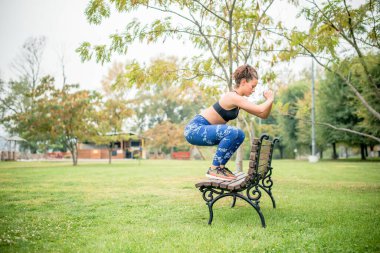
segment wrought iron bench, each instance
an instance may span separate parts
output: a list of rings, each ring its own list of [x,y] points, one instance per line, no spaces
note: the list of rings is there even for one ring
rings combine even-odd
[[[211,225],[213,218],[213,206],[218,200],[229,196],[233,197],[233,199],[231,207],[234,207],[237,198],[243,199],[255,209],[259,216],[263,227],[266,227],[265,219],[260,209],[259,203],[262,193],[261,189],[268,194],[272,200],[273,208],[276,208],[275,201],[271,191],[273,184],[271,177],[272,173],[272,169],[271,165],[273,149],[276,142],[280,142],[278,138],[273,139],[273,141],[269,141],[269,135],[264,134],[258,139],[253,139],[250,157],[248,174],[241,172],[236,174],[237,178],[235,180],[227,181],[212,179],[207,179],[198,183],[195,185],[202,193],[203,198],[208,206],[210,215],[208,224]],[[245,191],[245,195],[241,194]]]

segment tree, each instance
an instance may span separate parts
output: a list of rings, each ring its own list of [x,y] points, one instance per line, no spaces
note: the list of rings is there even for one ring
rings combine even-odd
[[[144,8],[164,14],[164,18],[158,19],[147,25],[138,20],[134,20],[128,23],[124,32],[110,35],[111,42],[109,46],[105,45],[97,45],[93,46],[88,42],[84,42],[77,50],[81,55],[83,60],[90,60],[94,51],[97,61],[103,62],[110,59],[112,53],[125,53],[133,41],[142,41],[150,43],[173,38],[191,42],[201,53],[188,61],[185,68],[179,70],[177,76],[188,78],[196,78],[199,82],[204,79],[232,91],[233,80],[232,76],[234,68],[242,64],[251,62],[254,52],[257,57],[257,67],[259,63],[259,58],[262,54],[273,50],[273,43],[263,36],[268,33],[263,27],[271,25],[272,20],[266,13],[275,0],[243,1],[230,0],[225,2],[203,1],[170,0],[158,1],[125,1],[117,0],[111,2],[118,12],[125,13],[130,13],[139,8]],[[104,1],[90,1],[85,13],[90,23],[97,24],[101,23],[103,19],[110,16],[110,5]],[[273,78],[273,73],[267,75],[264,79]],[[276,59],[267,60],[273,64]]]
[[[350,6],[346,1],[336,0],[324,2],[320,4],[313,0],[309,0],[310,6],[302,8],[300,14],[307,18],[311,23],[310,29],[306,32],[300,31],[295,28],[290,31],[282,30],[282,34],[289,42],[288,51],[280,54],[280,59],[291,59],[301,54],[313,57],[319,65],[323,67],[328,71],[337,74],[349,88],[364,107],[379,121],[380,117],[379,109],[376,106],[380,98],[380,88],[379,83],[372,75],[369,62],[365,60],[366,55],[372,52],[378,53],[380,48],[379,39],[380,28],[379,24],[380,18],[380,4],[376,1],[368,0],[357,8]],[[361,79],[366,82],[355,83],[351,78],[352,67],[361,69]],[[347,69],[342,64],[346,59],[354,57],[357,59],[356,64]],[[369,101],[364,91],[370,89],[377,102]]]
[[[366,98],[368,102],[372,104],[377,111],[380,111],[380,99],[378,99],[372,88],[368,85],[364,83],[369,81],[362,78],[363,74],[363,68],[359,67],[357,63],[358,59],[356,58],[345,61],[347,70],[350,67],[350,78],[352,82],[360,84],[361,89],[360,90]],[[380,137],[380,133],[379,120],[371,113],[363,107],[362,108],[357,101],[355,107],[356,114],[363,120],[358,124],[357,129],[358,131],[366,133],[372,136]],[[368,67],[368,71],[372,79],[379,85],[380,83],[380,53],[378,54],[371,54],[367,55],[362,59],[367,63]],[[380,142],[380,138],[375,139],[370,137],[371,138],[366,138],[367,142],[378,143]]]
[[[311,113],[312,95],[310,90],[305,92],[303,98],[299,98],[296,104],[298,109],[296,113],[295,118],[297,121],[296,125],[297,135],[297,146],[300,153],[305,152],[303,153],[311,154],[311,145],[312,141],[311,134]],[[330,139],[327,139],[323,134],[323,130],[330,133],[332,132],[331,130],[321,126],[322,125],[315,125],[316,135],[316,145],[321,158],[323,158],[323,152],[326,148],[328,143],[331,143]],[[318,110],[319,106],[316,111],[316,116],[317,122],[322,120],[329,116],[324,114],[323,110]],[[328,105],[323,103],[320,95],[319,94],[319,84],[316,88],[316,92],[318,96],[318,102],[323,105],[327,110]],[[330,109],[330,115],[336,111]]]
[[[375,120],[373,115],[364,110],[367,115],[363,115],[363,107],[358,106],[358,102],[354,95],[349,90],[340,77],[332,73],[328,73],[323,81],[322,79],[317,107],[319,112],[318,119],[321,122],[327,122],[342,129],[347,129],[353,132],[361,133],[365,132],[374,135],[379,135],[380,128],[376,124],[368,125],[370,119]],[[363,135],[355,134],[357,135],[348,134],[348,131],[339,131],[333,130],[324,127],[320,129],[323,136],[322,138],[333,145],[334,155],[333,153],[333,158],[337,158],[335,151],[335,143],[340,142],[349,145],[369,145],[374,144],[377,142],[371,138],[363,138]]]
[[[18,81],[12,81],[7,82],[4,80],[0,80],[0,111],[2,116],[1,119],[3,119],[15,113],[21,113],[27,111],[31,106],[31,101],[29,95],[30,91],[28,83],[25,79],[22,79]],[[2,122],[5,123],[7,122]]]
[[[299,109],[297,105],[298,101],[303,98],[308,88],[307,84],[307,80],[303,79],[291,84],[287,87],[283,87],[278,91],[277,106],[280,110],[274,114],[274,115],[279,126],[279,135],[281,142],[279,146],[281,154],[281,157],[294,157],[294,150],[297,149],[298,132],[297,125],[298,119],[294,116],[296,116]]]
[[[155,125],[155,126],[147,131],[143,134],[147,139],[147,145],[152,148],[155,148],[160,150],[164,149],[164,150],[172,152],[175,147],[189,147],[190,145],[184,140],[183,133],[184,125],[179,124],[175,124],[169,121],[165,121]]]
[[[42,60],[43,53],[46,45],[46,38],[43,36],[39,37],[34,37],[28,38],[22,47],[21,53],[16,57],[11,65],[14,70],[18,73],[20,79],[26,82],[30,91],[30,99],[31,101],[30,106],[33,106],[34,96],[35,91],[40,77],[40,68]]]
[[[128,95],[130,95],[127,88],[123,89],[115,89],[115,85],[118,84],[118,86],[128,86],[123,82],[125,81],[124,77],[126,73],[126,64],[121,63],[115,61],[109,69],[107,75],[103,78],[101,82],[102,88],[102,92],[106,98],[114,100],[124,100],[128,99]]]
[[[128,24],[124,32],[110,35],[111,42],[110,46],[102,45],[92,46],[90,42],[85,42],[78,48],[83,60],[90,60],[94,49],[97,61],[103,62],[109,60],[113,52],[125,53],[133,42],[137,40],[150,43],[169,38],[188,40],[208,55],[202,55],[194,58],[189,69],[185,69],[200,78],[211,77],[226,84],[230,90],[233,82],[232,78],[233,66],[249,62],[254,52],[259,53],[272,50],[273,46],[264,40],[263,36],[267,33],[261,27],[271,24],[271,19],[266,13],[274,1],[263,1],[251,2],[227,1],[222,4],[211,1],[162,1],[158,2],[148,1],[110,1],[119,13],[130,13],[139,8],[144,8],[161,12],[166,17],[152,21],[150,25],[145,25],[140,21],[134,20]],[[85,13],[90,23],[97,24],[101,23],[103,19],[110,16],[110,5],[104,1],[90,1]]]
[[[126,98],[125,102],[133,108],[134,114],[131,119],[137,132],[141,133],[147,129],[167,120],[176,124],[183,123],[189,120],[204,107],[208,105],[209,101],[208,96],[213,96],[214,89],[198,84],[195,80],[178,79],[176,73],[181,67],[181,61],[174,57],[161,57],[152,60],[148,65],[141,65],[137,62],[133,62],[125,64],[125,70],[119,71],[120,75],[113,79],[112,90],[116,93],[124,94],[132,91],[135,93],[133,98]]]
[[[26,112],[16,113],[8,117],[6,120],[14,125],[13,132],[20,132],[22,137],[27,140],[35,140],[41,143],[53,144],[59,140],[62,142],[72,155],[73,165],[77,165],[78,159],[78,152],[77,148],[78,140],[85,140],[91,136],[96,135],[97,131],[96,109],[100,101],[100,96],[97,92],[82,90],[76,90],[79,85],[66,85],[61,89],[57,89],[54,84],[54,78],[48,76],[41,79],[41,82],[36,88],[33,93],[35,98],[34,107]]]
[[[133,114],[128,120],[129,126],[134,128],[135,131],[147,137],[147,146],[168,152],[176,148],[188,148],[190,145],[184,145],[183,128],[185,123],[187,122],[204,107],[209,105],[211,97],[215,96],[217,90],[204,85],[200,85],[193,80],[178,79],[176,73],[181,66],[181,62],[178,58],[172,57],[160,57],[152,60],[148,65],[141,65],[136,62],[132,62],[125,64],[114,64],[110,70],[106,81],[108,89],[111,94],[118,94],[119,97],[134,93],[133,99],[126,97],[125,103],[133,110]],[[168,135],[169,130],[175,131]],[[177,140],[172,140],[174,135]]]
[[[24,128],[17,126],[18,122],[12,121],[8,121],[13,114],[22,114],[33,109],[35,97],[36,88],[39,82],[40,76],[40,67],[42,60],[43,53],[45,48],[46,41],[46,37],[31,37],[25,41],[19,53],[12,62],[11,66],[17,75],[17,79],[8,81],[2,80],[0,83],[0,105],[1,123],[5,126],[6,130],[12,134],[17,134],[21,136],[28,130],[28,126],[24,124]],[[34,138],[28,141],[28,143],[22,143],[25,145],[34,153],[38,148],[37,140]],[[14,132],[17,128],[18,132]]]
[[[95,113],[97,114],[95,118],[96,119],[97,133],[96,135],[88,136],[86,140],[90,140],[98,144],[106,144],[108,148],[109,154],[109,164],[111,164],[112,156],[112,152],[116,141],[121,139],[128,140],[132,137],[128,134],[122,133],[123,129],[123,124],[125,121],[125,119],[131,116],[133,112],[132,110],[128,108],[124,101],[120,99],[113,99],[111,98],[104,102],[100,104],[100,109]]]

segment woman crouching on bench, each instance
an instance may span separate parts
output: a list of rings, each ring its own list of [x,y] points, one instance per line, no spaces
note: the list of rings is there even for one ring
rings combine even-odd
[[[206,109],[200,114],[196,115],[188,124],[185,128],[184,134],[187,141],[192,145],[205,146],[209,146],[218,145],[216,152],[211,165],[206,174],[207,177],[216,179],[227,180],[235,179],[236,177],[225,165],[244,140],[245,135],[242,130],[232,126],[226,125],[227,122],[238,117],[239,110],[242,109],[251,114],[264,119],[269,116],[274,98],[274,93],[270,90],[264,92],[265,102],[259,105],[249,102],[245,97],[249,96],[254,92],[258,82],[258,78],[257,71],[249,65],[244,65],[237,68],[233,75],[235,82],[235,86],[233,91],[222,95],[220,99],[212,106]]]

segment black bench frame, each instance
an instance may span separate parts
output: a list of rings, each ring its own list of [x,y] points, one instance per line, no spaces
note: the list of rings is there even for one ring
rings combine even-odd
[[[250,167],[248,173],[237,173],[237,179],[231,182],[232,181],[209,180],[198,183],[196,185],[202,193],[203,199],[205,200],[208,207],[210,216],[207,224],[211,225],[213,218],[213,205],[219,200],[226,197],[233,197],[231,208],[235,206],[237,197],[244,200],[254,208],[258,214],[262,223],[262,227],[266,227],[265,219],[260,209],[259,205],[262,194],[262,190],[268,194],[272,200],[273,208],[276,208],[276,204],[272,192],[273,181],[271,177],[273,169],[271,165],[273,150],[275,143],[280,141],[278,138],[274,138],[273,141],[269,141],[269,137],[267,134],[263,134],[259,139],[253,139],[250,160]],[[264,159],[259,160],[263,146],[267,146],[269,152],[263,155]],[[260,169],[264,170],[260,173]],[[241,194],[245,192],[245,195]]]

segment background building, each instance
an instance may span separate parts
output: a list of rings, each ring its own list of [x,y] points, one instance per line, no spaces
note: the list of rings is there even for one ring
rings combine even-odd
[[[109,159],[110,148],[112,145],[111,153],[112,159],[129,159],[146,158],[146,152],[144,146],[144,138],[137,135],[133,133],[118,133],[114,134],[116,140],[112,142],[108,145],[98,145],[94,143],[88,142],[78,143],[78,159]],[[116,137],[120,135],[120,138]]]

